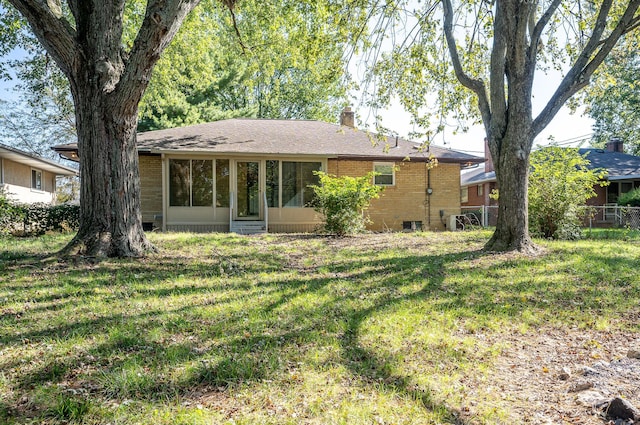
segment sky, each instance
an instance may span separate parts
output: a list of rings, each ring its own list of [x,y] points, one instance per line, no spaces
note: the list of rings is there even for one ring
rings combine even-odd
[[[534,141],[534,146],[544,146],[553,143],[576,147],[581,143],[580,147],[588,147],[589,140],[583,141],[591,136],[594,121],[588,116],[583,113],[584,107],[572,114],[568,107],[564,106],[549,124]],[[433,144],[479,156],[484,156],[484,129],[482,125],[471,126],[466,133],[459,132],[455,135],[450,132],[436,137]],[[538,71],[534,80],[534,90],[535,96],[533,100],[534,116],[545,106],[560,82],[562,77],[559,72],[551,72],[547,74]],[[410,116],[400,105],[394,104],[391,108],[379,112],[383,119],[382,125],[403,137],[407,137],[413,129]],[[375,128],[374,120],[372,116],[367,117],[367,111],[358,111],[365,122],[358,124],[364,127]]]

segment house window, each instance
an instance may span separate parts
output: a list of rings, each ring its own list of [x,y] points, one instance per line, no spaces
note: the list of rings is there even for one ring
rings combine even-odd
[[[274,208],[278,208],[280,204],[280,193],[279,195],[280,182],[279,178],[280,174],[280,161],[274,160],[266,160],[266,194],[268,207]]]
[[[374,184],[381,186],[393,186],[395,183],[395,178],[394,172],[395,168],[394,163],[374,163],[374,171],[376,174],[374,177]]]
[[[214,173],[212,160],[185,160],[171,159],[169,162],[169,174],[170,178],[169,189],[169,194],[170,206],[202,206],[209,207],[213,206],[213,195]],[[228,201],[228,179],[227,181],[227,203]]]
[[[282,207],[309,207],[314,197],[314,190],[308,186],[318,184],[319,180],[318,176],[314,174],[314,171],[321,171],[321,162],[296,162],[282,161],[282,175],[281,179],[282,185]]]
[[[483,185],[478,185],[477,188],[477,196],[483,196]]]
[[[463,187],[465,188],[461,188],[461,203],[467,203],[468,201],[468,187]]]
[[[33,169],[31,171],[31,188],[35,190],[43,190],[42,177],[42,171]]]

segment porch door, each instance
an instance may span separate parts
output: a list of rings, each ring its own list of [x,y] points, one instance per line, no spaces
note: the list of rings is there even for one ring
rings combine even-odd
[[[237,200],[236,219],[253,220],[261,220],[260,201],[260,165],[259,161],[236,161],[236,187]]]

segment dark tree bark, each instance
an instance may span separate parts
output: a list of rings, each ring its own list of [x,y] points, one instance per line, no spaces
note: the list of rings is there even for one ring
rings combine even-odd
[[[27,19],[34,33],[69,80],[74,101],[81,173],[80,215],[80,230],[63,252],[95,256],[140,256],[152,248],[142,229],[140,206],[140,189],[136,135],[138,104],[148,84],[153,67],[189,12],[198,4],[200,0],[148,0],[144,19],[132,48],[126,53],[122,47],[122,31],[125,0],[67,0],[76,25],[71,25],[63,15],[59,0],[8,0]]]
[[[484,248],[489,251],[518,251],[533,254],[539,250],[531,240],[528,229],[528,192],[529,158],[535,137],[545,128],[569,98],[587,85],[592,74],[603,61],[623,34],[637,27],[640,18],[635,15],[640,5],[640,0],[630,0],[623,14],[618,20],[613,30],[603,39],[607,19],[611,19],[610,12],[612,0],[603,0],[589,39],[571,68],[542,112],[534,120],[531,105],[533,81],[541,35],[560,5],[562,0],[553,0],[540,17],[535,16],[538,9],[537,1],[496,0],[489,82],[488,90],[484,81],[471,78],[463,69],[455,39],[455,32],[453,26],[454,12],[451,0],[443,0],[445,21],[444,30],[455,73],[460,83],[476,94],[486,133],[500,191],[499,213],[495,232]]]

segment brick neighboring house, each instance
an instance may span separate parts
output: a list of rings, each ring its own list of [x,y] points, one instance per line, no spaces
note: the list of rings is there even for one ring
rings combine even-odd
[[[589,167],[593,169],[603,169],[607,171],[606,179],[610,184],[604,187],[597,185],[593,188],[597,195],[587,201],[587,206],[610,207],[615,205],[619,196],[636,188],[640,187],[640,157],[624,153],[624,146],[622,141],[618,139],[613,139],[606,144],[605,149],[591,148],[582,148],[577,151],[591,162]],[[485,142],[485,156],[487,161],[474,170],[462,172],[461,177],[462,207],[468,207],[497,205],[498,201],[490,199],[488,195],[492,190],[497,188],[496,177],[492,162]],[[613,220],[613,213],[605,208],[596,221],[600,221],[604,224]]]
[[[141,206],[144,225],[170,231],[208,231],[249,233],[267,230],[273,232],[306,232],[315,230],[322,218],[308,205],[314,193],[306,186],[318,182],[312,171],[321,170],[339,176],[362,176],[371,171],[381,172],[374,182],[386,187],[380,199],[374,200],[368,212],[371,219],[370,230],[378,231],[391,230],[398,231],[409,228],[444,229],[447,216],[460,213],[460,171],[463,166],[483,162],[482,158],[433,146],[425,153],[415,144],[399,138],[384,138],[378,142],[367,133],[354,128],[353,111],[344,110],[340,125],[308,120],[231,119],[186,127],[140,133],[137,137],[141,180]],[[72,145],[53,147],[59,153],[69,156],[78,150]],[[426,165],[431,155],[438,160],[438,166],[429,170]]]
[[[466,170],[461,173],[461,206],[465,207],[472,206],[490,206],[497,205],[497,200],[491,199],[489,196],[493,190],[497,189],[497,184],[495,170],[486,140],[485,141],[485,159],[484,164],[478,164],[477,167]]]
[[[624,145],[622,140],[614,139],[607,143],[605,149],[597,149],[593,148],[583,149],[578,149],[580,154],[586,154],[586,158],[591,162],[590,167],[604,169],[608,172],[606,178],[609,182],[609,185],[604,187],[596,186],[595,189],[597,196],[587,201],[588,205],[597,206],[603,206],[615,204],[619,196],[636,188],[640,187],[640,157],[633,155],[624,153]]]
[[[55,202],[56,180],[57,176],[77,176],[76,170],[46,159],[0,143],[0,188],[10,200],[21,203],[46,203],[50,204]]]

